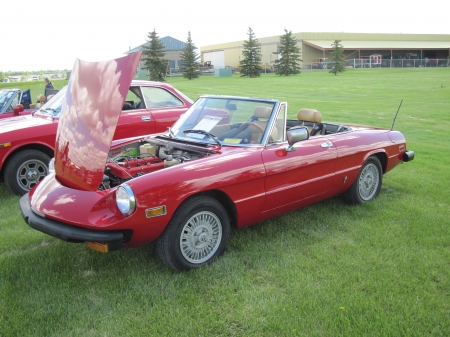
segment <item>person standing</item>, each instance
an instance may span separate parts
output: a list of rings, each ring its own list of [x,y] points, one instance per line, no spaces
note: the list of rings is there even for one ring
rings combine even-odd
[[[44,78],[45,88],[46,89],[54,89],[54,87],[52,83],[48,78]]]

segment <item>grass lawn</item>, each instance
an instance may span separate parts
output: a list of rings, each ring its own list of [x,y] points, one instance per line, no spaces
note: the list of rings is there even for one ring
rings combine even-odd
[[[19,197],[10,195],[4,185],[0,187],[0,336],[450,336],[450,191],[447,187],[450,180],[450,136],[450,68],[439,69],[386,69],[350,70],[336,76],[323,72],[305,72],[297,76],[281,77],[269,74],[256,79],[205,76],[193,81],[174,76],[167,81],[195,100],[201,94],[227,94],[273,98],[288,102],[291,118],[301,107],[316,108],[321,112],[325,121],[365,124],[389,128],[401,99],[404,100],[394,127],[406,136],[408,148],[416,152],[416,160],[398,167],[385,176],[379,198],[360,206],[349,206],[336,197],[241,230],[233,230],[228,248],[224,255],[209,266],[183,273],[176,273],[165,267],[158,257],[154,245],[104,254],[89,250],[85,245],[69,244],[31,229],[22,220],[18,205]],[[68,81],[53,81],[58,89]],[[38,88],[32,89],[33,98],[40,93]]]

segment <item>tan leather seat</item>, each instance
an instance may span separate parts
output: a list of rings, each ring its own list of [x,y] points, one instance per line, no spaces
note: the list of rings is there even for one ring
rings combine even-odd
[[[259,119],[253,122],[254,123],[261,127],[262,130],[265,130],[267,126],[268,120],[270,117],[272,110],[270,107],[263,107],[261,106],[254,109],[254,116],[258,118]],[[271,134],[270,141],[273,141],[278,139],[277,137],[278,133],[276,128],[274,128]],[[257,132],[260,133],[259,129]]]
[[[300,125],[304,125],[307,126],[310,133],[314,126],[322,122],[322,116],[320,112],[318,110],[306,108],[303,108],[298,111],[297,115],[297,119],[303,123]],[[307,124],[309,125],[305,125],[305,122],[309,123]]]
[[[37,102],[34,106],[35,109],[39,109],[46,101],[46,99],[45,95],[41,94],[37,96]]]

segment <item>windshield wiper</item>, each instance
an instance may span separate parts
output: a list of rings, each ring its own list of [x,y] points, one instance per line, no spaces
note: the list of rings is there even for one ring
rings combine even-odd
[[[202,134],[207,136],[213,140],[220,146],[222,146],[221,142],[212,134],[204,130],[194,129],[188,129],[190,130],[185,130],[182,132],[187,133],[195,133]]]

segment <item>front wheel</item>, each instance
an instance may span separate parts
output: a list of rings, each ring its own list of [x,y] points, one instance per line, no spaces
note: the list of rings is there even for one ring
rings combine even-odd
[[[375,198],[379,193],[381,188],[382,182],[382,168],[379,159],[376,157],[370,157],[364,164],[355,181],[349,189],[343,195],[343,199],[346,203],[351,204],[361,204],[369,201]]]
[[[9,161],[6,166],[4,174],[4,179],[6,187],[14,194],[23,195],[29,191],[33,187],[48,174],[48,164],[51,158],[46,154],[37,150],[23,150],[23,151],[16,153]]]
[[[204,196],[198,196],[187,200],[177,209],[162,235],[158,239],[156,244],[158,253],[163,262],[171,268],[180,271],[187,270],[200,267],[211,262],[225,251],[230,234],[230,222],[228,214],[224,207],[216,200],[212,198]]]

